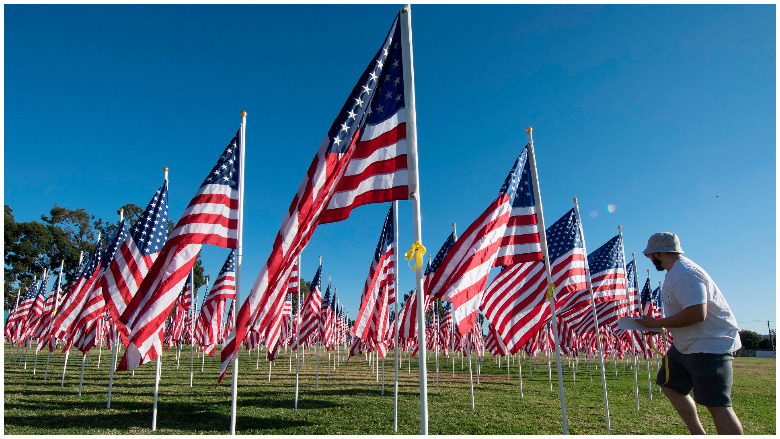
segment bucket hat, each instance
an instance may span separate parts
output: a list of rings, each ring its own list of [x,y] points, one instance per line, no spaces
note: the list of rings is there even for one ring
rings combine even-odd
[[[642,252],[646,255],[657,252],[662,253],[668,252],[673,253],[684,253],[681,247],[679,239],[676,234],[667,232],[661,232],[652,235],[649,239],[646,249]]]

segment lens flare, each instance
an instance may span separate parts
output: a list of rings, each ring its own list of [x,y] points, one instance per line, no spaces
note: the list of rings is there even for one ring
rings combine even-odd
[[[598,215],[598,211],[594,211],[596,210],[590,212],[590,217],[592,218],[596,218]]]
[[[617,207],[616,205],[612,204],[608,204],[606,207],[607,212],[611,214],[615,212]]]

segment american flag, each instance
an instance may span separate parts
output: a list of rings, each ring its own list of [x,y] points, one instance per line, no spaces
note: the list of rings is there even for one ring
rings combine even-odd
[[[374,315],[379,314],[380,321],[382,316],[387,317],[387,307],[395,301],[394,278],[395,266],[394,231],[393,206],[391,205],[384,223],[364,287],[362,295],[360,308],[356,317],[352,333],[366,341]],[[385,294],[389,297],[381,304],[380,296]],[[382,335],[382,331],[374,335]]]
[[[105,295],[101,286],[107,270],[106,269],[115,256],[119,247],[124,241],[128,233],[126,224],[123,219],[118,226],[114,234],[107,244],[106,249],[103,253],[100,267],[100,272],[97,279],[93,284],[88,294],[85,302],[73,327],[78,328],[89,326],[92,322],[104,317],[107,308],[105,299]],[[82,337],[87,334],[82,330]],[[89,345],[82,344],[84,347]]]
[[[450,302],[444,302],[444,309],[439,326],[439,337],[442,342],[442,346],[444,350],[444,354],[447,355],[448,351],[448,347],[452,346],[452,337],[453,327],[452,310]]]
[[[395,20],[384,42],[355,86],[328,132],[298,189],[280,229],[268,260],[261,270],[239,314],[236,334],[231,337],[222,353],[221,381],[248,327],[267,327],[273,318],[270,313],[283,298],[285,291],[278,285],[286,280],[286,274],[313,233],[318,224],[334,222],[347,218],[352,210],[359,205],[405,199],[409,196],[407,165],[406,120],[404,105],[404,84],[399,15]]]
[[[496,265],[497,258],[501,255],[501,264],[506,265],[530,261],[541,260],[541,249],[538,236],[539,230],[536,224],[532,185],[528,161],[528,150],[526,146],[515,162],[496,198],[490,205],[467,229],[450,250],[441,265],[429,282],[429,287],[435,298],[442,298],[453,303],[453,314],[456,325],[461,334],[466,334],[475,323],[483,291],[487,282],[490,269]],[[536,251],[514,249],[513,243],[520,242],[537,242],[531,246]],[[534,221],[529,220],[529,216],[534,216]],[[534,235],[531,237],[522,237],[522,235]]]
[[[10,322],[13,318],[12,340],[18,344],[22,344],[25,340],[22,340],[28,321],[28,317],[33,308],[39,291],[37,278],[33,282],[26,292],[25,296],[21,300],[20,304],[16,307],[15,311],[16,313],[9,320]]]
[[[41,282],[37,290],[36,297],[26,319],[26,324],[21,339],[22,343],[31,337],[33,337],[38,330],[44,310],[44,303],[46,299],[45,292],[50,276],[47,274]]]
[[[404,304],[399,322],[399,338],[404,338],[408,339],[417,337],[418,326],[417,317],[417,290],[415,289]],[[430,296],[426,294],[425,297],[425,310],[429,309],[431,300]]]
[[[653,315],[654,318],[659,319],[663,317],[663,306],[661,296],[661,287],[659,281],[659,287],[654,290],[653,289],[652,298],[654,304]]]
[[[335,304],[335,293],[331,298],[331,284],[330,279],[323,299],[323,303],[320,315],[319,334],[320,340],[324,347],[329,350],[332,346],[333,340],[333,331],[332,322]]]
[[[205,298],[199,316],[199,324],[203,325],[202,346],[209,346],[206,350],[209,355],[213,355],[216,344],[220,342],[222,338],[223,321],[225,314],[226,303],[228,299],[234,300],[236,288],[235,285],[235,250],[231,250],[226,259],[211,289]]]
[[[299,338],[301,342],[312,335],[317,335],[319,326],[320,316],[322,303],[321,290],[321,281],[322,265],[320,264],[312,281],[310,286],[309,293],[304,302],[302,309]]]
[[[49,334],[51,327],[51,322],[54,312],[55,302],[57,299],[57,291],[52,291],[45,300],[37,328],[32,336],[37,339],[37,344],[36,351],[40,351],[47,343],[49,339]]]
[[[121,244],[100,281],[101,289],[105,299],[107,308],[118,331],[126,344],[129,336],[129,330],[120,319],[158,255],[168,237],[168,183],[166,179],[156,192]]]
[[[588,263],[590,270],[594,296],[594,300],[598,302],[618,300],[626,300],[626,278],[625,263],[623,255],[623,242],[620,234],[612,238],[606,243],[588,255]]]
[[[432,279],[433,275],[440,266],[446,256],[456,241],[455,232],[453,231],[447,238],[437,253],[432,263],[430,261],[424,272],[425,278],[424,290],[428,296],[435,296],[435,293],[429,289],[429,281]]]
[[[101,247],[99,241],[90,257],[76,278],[68,293],[65,297],[58,310],[53,326],[54,330],[53,335],[57,339],[66,341],[65,350],[67,350],[72,342],[71,338],[78,329],[75,324],[81,310],[89,292],[99,273],[101,264]]]
[[[203,244],[209,244],[225,248],[237,248],[239,190],[240,149],[241,127],[228,145],[212,170],[205,179],[161,250],[159,255],[119,320],[129,329],[127,349],[116,370],[130,370],[156,358],[162,352],[162,341],[158,335],[165,319],[173,306],[177,295],[191,270]]]
[[[192,274],[190,273],[183,288],[180,293],[175,303],[175,309],[170,334],[167,341],[167,347],[168,349],[181,340],[184,333],[185,321],[193,302],[192,287]]]
[[[654,308],[652,298],[652,289],[651,289],[649,276],[645,283],[642,289],[640,294],[641,298],[642,314],[644,316],[654,316]]]
[[[506,356],[508,351],[501,338],[496,332],[495,329],[490,322],[488,325],[488,332],[487,336],[485,340],[485,347],[492,355],[497,356]]]
[[[629,299],[630,311],[630,315],[638,317],[641,311],[638,291],[637,288],[637,271],[635,267],[635,261],[633,260],[626,264],[626,289]]]
[[[547,282],[544,263],[540,261],[532,261],[505,267],[493,280],[484,293],[481,309],[502,339],[511,354],[518,352],[531,336],[537,333],[542,325],[549,321],[551,315],[548,302],[546,298]],[[578,217],[575,210],[571,209],[547,229],[548,252],[551,262],[551,278],[557,288],[556,299],[556,307],[580,309],[589,302],[585,276],[585,259],[584,242]]]

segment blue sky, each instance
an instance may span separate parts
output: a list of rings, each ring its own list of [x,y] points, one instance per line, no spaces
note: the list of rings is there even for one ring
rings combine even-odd
[[[665,230],[679,234],[686,254],[708,271],[722,290],[743,329],[765,333],[767,320],[776,327],[776,62],[774,5],[533,6],[413,5],[412,14],[424,244],[434,255],[456,221],[462,232],[494,198],[513,162],[527,141],[526,126],[533,127],[545,222],[551,224],[579,200],[588,251],[594,250],[623,229],[627,257],[636,252],[642,283],[651,264],[641,253],[650,234]],[[235,5],[229,6],[5,5],[4,203],[11,206],[18,221],[37,220],[56,203],[113,221],[117,209],[130,201],[143,207],[163,180],[163,166],[170,167],[170,218],[177,219],[239,126],[241,109],[247,111],[246,188],[242,298],[268,256],[284,215],[320,143],[359,76],[381,44],[400,5]],[[303,277],[310,281],[320,255],[345,308],[354,316],[388,205],[359,207],[347,221],[319,227],[303,254]],[[400,247],[404,252],[413,242],[411,202],[400,205]],[[202,254],[207,274],[216,276],[229,250],[205,247]],[[413,289],[413,273],[400,262],[401,291]],[[650,274],[654,286],[664,277],[653,269]]]

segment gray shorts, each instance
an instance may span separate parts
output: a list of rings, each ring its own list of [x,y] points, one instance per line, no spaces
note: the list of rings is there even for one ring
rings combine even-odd
[[[693,389],[693,398],[696,403],[709,407],[732,407],[731,392],[733,382],[732,355],[728,353],[724,354],[714,354],[700,353],[684,354],[679,352],[673,345],[669,350],[659,370],[656,381],[658,385],[666,387],[685,395],[689,394]],[[669,373],[668,382],[666,374],[666,364],[667,360]]]

